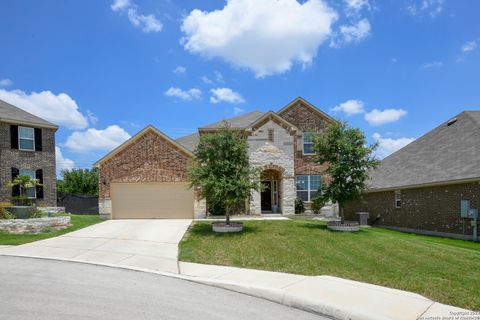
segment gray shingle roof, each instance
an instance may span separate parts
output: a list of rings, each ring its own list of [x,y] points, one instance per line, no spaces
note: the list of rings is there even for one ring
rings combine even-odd
[[[471,179],[480,178],[480,111],[465,111],[426,134],[383,160],[379,167],[371,173],[369,184],[370,192],[379,189],[388,189],[427,184],[432,184]]]
[[[194,151],[197,146],[199,142],[200,137],[198,132],[191,134],[186,136],[175,139],[176,142],[180,144],[188,150],[192,152]]]
[[[59,127],[45,120],[30,113],[8,103],[0,99],[0,121],[10,122],[24,124],[29,124],[34,126],[47,127]]]
[[[261,117],[266,112],[257,111],[253,111],[239,116],[222,120],[208,125],[201,128],[202,129],[213,129],[222,127],[226,121],[232,128],[244,128],[251,124]],[[198,132],[183,137],[177,138],[175,141],[179,143],[187,149],[193,152],[199,143],[200,137]]]
[[[223,126],[226,121],[232,128],[244,128],[251,124],[261,117],[261,116],[265,114],[265,112],[257,111],[253,111],[236,117],[225,119],[203,127],[201,127],[206,129],[215,128],[219,128]]]

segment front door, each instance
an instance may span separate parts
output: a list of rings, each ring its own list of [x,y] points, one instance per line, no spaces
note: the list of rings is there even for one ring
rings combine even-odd
[[[271,181],[263,181],[262,183],[264,187],[263,191],[261,193],[261,208],[262,212],[265,211],[272,211],[272,192],[271,188],[272,186]]]

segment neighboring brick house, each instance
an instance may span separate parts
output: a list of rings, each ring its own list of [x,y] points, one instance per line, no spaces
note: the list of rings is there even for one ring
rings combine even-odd
[[[355,219],[355,212],[369,212],[371,224],[404,231],[468,239],[472,239],[472,218],[461,218],[461,200],[469,200],[471,208],[480,209],[480,111],[465,111],[383,160],[380,166],[370,176],[369,189],[364,195],[362,200],[348,204],[345,209],[346,219]]]
[[[18,175],[27,175],[39,180],[42,185],[35,188],[28,189],[26,193],[28,197],[38,205],[56,206],[56,182],[55,133],[59,127],[51,123],[12,105],[0,100],[0,201],[9,201],[11,197],[19,195],[19,187],[9,187],[8,183]]]
[[[325,167],[316,164],[313,149],[313,138],[335,120],[302,98],[298,98],[277,112],[265,112],[255,111],[199,128],[196,133],[173,140],[153,127],[148,126],[95,164],[99,169],[100,195],[99,199],[100,213],[115,218],[129,218],[204,217],[206,212],[206,203],[204,199],[198,199],[195,190],[190,189],[186,174],[186,169],[202,134],[218,130],[227,122],[232,129],[244,132],[248,139],[250,163],[254,166],[262,169],[262,180],[266,188],[261,192],[253,192],[244,209],[248,214],[274,213],[288,215],[294,214],[294,202],[297,197],[302,198],[308,204],[314,196],[324,179]]]

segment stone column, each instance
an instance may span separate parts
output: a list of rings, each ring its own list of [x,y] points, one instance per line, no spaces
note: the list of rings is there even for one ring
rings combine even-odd
[[[200,198],[200,197],[197,190],[194,189],[194,217],[195,219],[199,219],[206,218],[206,209],[207,211],[206,199],[204,198]]]
[[[99,198],[99,213],[100,217],[108,219],[111,219],[112,209],[112,204],[110,199],[108,198]]]
[[[251,193],[250,207],[250,211],[252,215],[261,215],[261,193],[257,191],[253,190]]]
[[[282,183],[283,188],[282,193],[283,191],[282,208],[282,214],[285,215],[294,215],[295,213],[295,204],[296,192],[295,179],[292,177],[284,177]]]

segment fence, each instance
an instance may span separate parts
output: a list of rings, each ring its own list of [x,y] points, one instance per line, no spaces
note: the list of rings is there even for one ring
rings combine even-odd
[[[88,195],[78,195],[62,193],[57,193],[57,205],[61,207],[65,207],[65,212],[76,214],[99,214],[98,196]]]

